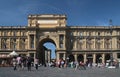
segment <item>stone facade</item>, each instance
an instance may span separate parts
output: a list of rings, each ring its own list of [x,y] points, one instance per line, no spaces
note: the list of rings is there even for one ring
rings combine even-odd
[[[30,55],[35,58],[36,57],[38,57],[40,59],[45,60],[45,51],[43,45],[44,43],[49,42],[53,43],[56,47],[56,58],[57,60],[61,59],[61,58],[66,60],[67,59],[70,61],[85,61],[83,62],[90,61],[96,63],[100,62],[105,63],[106,61],[112,59],[110,58],[119,59],[120,57],[120,26],[67,26],[66,21],[68,20],[67,19],[66,15],[57,15],[55,14],[51,15],[47,14],[45,15],[29,15],[28,18],[28,25],[26,26],[0,26],[0,57],[9,57],[8,54],[14,50],[19,54],[26,55]]]

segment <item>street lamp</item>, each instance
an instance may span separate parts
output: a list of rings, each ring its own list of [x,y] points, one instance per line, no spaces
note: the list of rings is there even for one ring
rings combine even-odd
[[[112,20],[111,19],[109,20],[110,32],[111,43],[110,46],[110,66],[113,66],[113,59],[112,46]]]
[[[69,65],[69,57],[65,58],[67,59],[66,64],[68,68]]]

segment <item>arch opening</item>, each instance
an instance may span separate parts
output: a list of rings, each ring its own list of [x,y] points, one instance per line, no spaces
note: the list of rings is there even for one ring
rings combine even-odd
[[[77,58],[78,63],[79,62],[82,61],[83,63],[84,59],[84,58],[82,54],[79,54]]]
[[[67,62],[71,62],[76,60],[75,59],[73,55],[71,54],[67,57],[69,57],[69,61]]]
[[[39,64],[46,65],[46,63],[47,63],[51,61],[51,59],[55,59],[56,57],[56,51],[55,53],[56,49],[56,44],[55,43],[52,39],[48,38],[44,38],[46,39],[41,40],[38,45],[37,47],[36,58],[40,59],[39,60]]]
[[[102,55],[101,54],[97,54],[96,57],[96,63],[102,63]]]

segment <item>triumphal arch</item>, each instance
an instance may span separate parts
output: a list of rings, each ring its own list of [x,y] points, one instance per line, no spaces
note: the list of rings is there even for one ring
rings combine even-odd
[[[84,62],[89,61],[95,63],[101,62],[104,63],[112,59],[119,59],[120,57],[120,27],[111,25],[112,26],[78,26],[71,26],[67,25],[67,17],[66,15],[52,14],[41,14],[39,15],[29,15],[28,18],[28,25],[26,26],[0,26],[0,57],[1,61],[3,58],[9,58],[9,53],[13,51],[15,51],[19,54],[24,55],[28,55],[34,58],[38,58],[41,63],[49,62],[51,59],[51,50],[47,49],[43,46],[45,42],[50,42],[54,44],[56,48],[55,52],[56,54],[56,60],[63,59],[69,61],[82,61]]]

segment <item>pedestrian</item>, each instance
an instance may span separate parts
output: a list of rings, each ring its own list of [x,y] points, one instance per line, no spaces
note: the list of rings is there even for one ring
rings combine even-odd
[[[28,71],[31,71],[31,64],[32,62],[31,57],[28,57],[27,60],[27,65]]]
[[[77,60],[75,63],[75,69],[76,71],[79,67],[79,62]]]
[[[35,62],[35,67],[37,71],[38,69],[38,59],[36,57]]]
[[[14,69],[15,70],[17,70],[17,61],[16,57],[13,57],[12,62]]]
[[[80,61],[80,68],[86,70],[86,68],[84,62]]]
[[[17,58],[17,65],[19,71],[22,67],[21,60],[21,56],[20,54]]]

